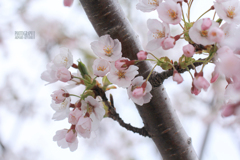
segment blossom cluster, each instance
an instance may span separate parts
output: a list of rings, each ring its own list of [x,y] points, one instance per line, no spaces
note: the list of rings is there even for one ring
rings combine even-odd
[[[194,62],[203,62],[202,70],[198,73],[196,69],[194,75],[191,75],[192,79],[192,83],[191,94],[198,95],[202,89],[205,91],[209,88],[210,84],[203,76],[203,69],[207,63],[214,63],[216,66],[212,74],[211,83],[214,83],[220,74],[224,75],[228,84],[226,88],[226,104],[221,114],[225,117],[235,114],[237,114],[240,107],[240,103],[239,96],[233,96],[236,95],[240,95],[240,73],[239,75],[240,65],[239,52],[240,50],[239,45],[240,29],[238,26],[240,23],[240,4],[239,0],[215,0],[207,12],[205,12],[194,22],[190,22],[190,9],[194,0],[140,0],[136,7],[136,8],[144,12],[150,12],[156,10],[161,21],[154,19],[150,19],[147,21],[148,33],[148,42],[146,46],[146,51],[153,51],[161,47],[165,50],[170,49],[174,47],[178,39],[183,38],[189,43],[182,48],[183,56],[179,58],[179,62],[172,62],[166,58],[156,58],[157,64],[166,70],[173,69],[173,80],[180,84],[183,80],[180,74],[175,69],[174,65],[180,66],[180,68],[189,70],[188,67],[190,65],[194,67]],[[183,33],[176,36],[171,36],[170,31],[170,25],[175,25],[178,24],[183,28]],[[201,53],[209,53],[209,56],[203,60],[195,60],[193,57],[195,53],[201,54]],[[203,15],[211,10],[215,10],[214,18],[202,18]],[[186,20],[184,17],[182,7],[186,3],[188,8]],[[216,14],[218,15],[219,19],[214,20]],[[167,68],[166,64],[171,64]]]
[[[54,91],[52,95],[52,102],[51,107],[55,112],[52,118],[57,121],[68,118],[68,121],[71,125],[70,129],[58,130],[52,140],[57,141],[58,146],[65,148],[69,147],[71,151],[76,150],[78,145],[78,138],[76,137],[90,138],[92,133],[97,130],[100,122],[106,114],[109,111],[103,107],[101,96],[95,94],[94,89],[96,86],[100,88],[104,91],[115,88],[117,88],[108,85],[114,84],[120,87],[128,88],[128,95],[136,104],[141,105],[150,101],[152,97],[150,93],[152,87],[150,83],[141,76],[136,77],[138,73],[138,67],[134,65],[140,61],[136,60],[131,61],[127,58],[122,57],[121,47],[121,43],[116,39],[113,40],[109,35],[104,35],[99,38],[99,40],[91,43],[91,47],[94,53],[99,57],[93,63],[93,74],[97,77],[92,78],[89,74],[84,64],[79,60],[78,65],[73,63],[73,57],[68,48],[61,48],[59,54],[53,58],[53,60],[47,65],[47,69],[41,75],[41,79],[48,82],[50,84],[59,81],[68,83],[68,86],[84,85],[86,90],[80,95],[71,94],[64,88]],[[75,103],[71,103],[71,95],[80,98]],[[77,69],[77,73],[71,73],[69,70],[70,67]],[[96,80],[98,77],[102,77],[102,85]],[[144,51],[144,56],[147,56]],[[138,52],[142,53],[143,51]]]

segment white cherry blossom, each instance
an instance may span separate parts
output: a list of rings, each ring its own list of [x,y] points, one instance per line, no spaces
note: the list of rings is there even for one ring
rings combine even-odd
[[[92,68],[93,68],[93,71],[94,75],[101,77],[105,76],[110,70],[110,64],[107,60],[101,59],[98,59],[94,60]]]
[[[84,114],[82,115],[89,115],[89,119],[90,118],[92,123],[91,126],[92,127],[91,130],[96,130],[98,127],[99,122],[100,122],[105,114],[105,111],[97,100],[90,96],[88,96],[88,97],[81,101],[82,105],[81,108]]]
[[[217,22],[213,21],[212,22],[211,28],[210,26],[207,30],[202,30],[202,26],[201,28],[203,21],[203,19],[199,19],[201,20],[196,21],[190,29],[189,31],[189,35],[191,39],[191,40],[197,44],[207,45],[214,44],[215,42],[209,39],[208,36],[208,31],[213,27],[217,27],[220,25]]]
[[[110,61],[114,61],[122,57],[122,53],[121,51],[122,49],[121,44],[118,39],[114,39],[114,40],[107,34],[108,35],[101,36],[98,41],[95,41],[91,43],[91,47],[94,53],[98,56],[106,60]]]
[[[57,120],[62,120],[66,118],[66,116],[67,118],[70,112],[70,108],[69,108],[71,100],[70,96],[69,98],[68,96],[62,103],[56,104],[53,100],[51,106],[52,108],[55,112],[52,118],[53,119],[59,121]]]
[[[159,18],[164,22],[166,23],[175,25],[180,23],[182,16],[182,14],[180,4],[177,3],[171,0],[169,0],[164,2],[158,5],[160,6],[157,9]]]
[[[136,77],[136,78],[132,80],[131,84],[128,88],[127,92],[129,97],[133,102],[139,105],[142,105],[146,103],[150,102],[150,101],[152,97],[151,93],[149,92],[153,89],[152,88],[151,84],[147,81],[147,82],[146,86],[142,87],[142,85],[145,81],[142,76],[140,76]]]
[[[114,64],[111,64],[111,70],[109,74],[108,73],[107,77],[111,83],[112,82],[114,84],[118,85],[120,87],[124,87],[124,88],[129,86],[131,84],[131,80],[138,74],[138,67],[134,65],[130,65],[128,69],[124,70],[117,70]]]
[[[162,0],[139,0],[139,2],[136,6],[137,9],[142,11],[143,12],[150,12],[156,10],[159,5],[160,2],[161,4]]]
[[[148,42],[146,48],[146,50],[151,51],[153,51],[161,47],[162,42],[165,38],[169,36],[170,31],[169,26],[168,24],[164,23],[161,22],[156,19],[148,19],[147,24],[148,30],[149,28],[148,35]]]
[[[76,134],[75,137],[71,139],[71,143],[67,142],[66,139],[66,138],[69,139],[65,136],[69,136],[66,134],[68,134],[68,130],[66,129],[62,129],[64,130],[58,130],[53,138],[53,141],[57,141],[58,146],[62,148],[68,148],[68,146],[71,152],[72,150],[72,152],[76,150],[78,146],[78,140]]]
[[[68,48],[60,48],[60,53],[54,57],[53,62],[56,67],[63,67],[67,68],[67,69],[71,67],[73,63],[73,57],[71,53]]]
[[[240,4],[238,0],[229,0],[229,1],[218,3],[219,2],[214,2],[214,7],[219,17],[229,23],[233,23],[240,24]]]

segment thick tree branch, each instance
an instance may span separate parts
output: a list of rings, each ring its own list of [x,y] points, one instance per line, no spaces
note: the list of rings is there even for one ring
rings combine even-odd
[[[136,105],[140,115],[142,117],[144,125],[148,133],[156,145],[164,160],[198,160],[197,156],[189,140],[189,138],[185,132],[172,106],[163,86],[162,84],[158,87],[154,87],[151,93],[153,97],[149,103],[142,106]],[[137,58],[136,54],[142,49],[138,37],[134,32],[129,22],[125,16],[117,0],[80,0],[81,3],[89,19],[97,33],[100,36],[107,34],[109,34],[113,39],[117,39],[121,42],[122,46],[123,57],[126,57],[132,60]],[[138,64],[139,70],[139,75],[146,78],[151,69],[151,64],[146,62],[142,62]]]
[[[110,95],[111,104],[110,102],[109,104],[109,102],[104,91],[100,88],[98,86],[94,86],[92,89],[94,92],[96,96],[100,96],[102,99],[104,103],[108,108],[109,113],[108,114],[109,117],[116,121],[123,127],[130,131],[135,132],[133,133],[137,133],[145,137],[150,137],[148,133],[145,128],[146,127],[138,128],[131,126],[133,125],[127,124],[125,123],[116,111],[115,109],[112,95]]]

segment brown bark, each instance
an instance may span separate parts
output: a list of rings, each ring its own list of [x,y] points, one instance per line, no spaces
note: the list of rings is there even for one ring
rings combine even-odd
[[[184,130],[175,112],[174,108],[170,105],[170,101],[162,84],[158,87],[154,87],[151,93],[153,97],[150,103],[140,106],[136,105],[140,115],[144,123],[144,126],[155,143],[162,156],[164,160],[198,160],[197,156],[191,144],[191,139],[187,135]],[[117,0],[80,0],[81,3],[88,17],[96,31],[99,36],[103,35],[108,34],[114,39],[118,39],[122,43],[122,47],[123,57],[127,57],[131,59],[137,59],[136,54],[140,50],[142,50],[138,37],[134,32],[129,22],[125,16]],[[151,65],[146,62],[142,62],[138,65],[139,67],[139,73],[146,78],[151,69]]]

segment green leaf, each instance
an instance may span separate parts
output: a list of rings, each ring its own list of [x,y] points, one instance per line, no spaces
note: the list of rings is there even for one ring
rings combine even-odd
[[[158,61],[157,65],[158,65],[164,70],[168,70],[172,68],[172,65],[168,63],[171,63],[171,60],[167,57],[161,57]]]

